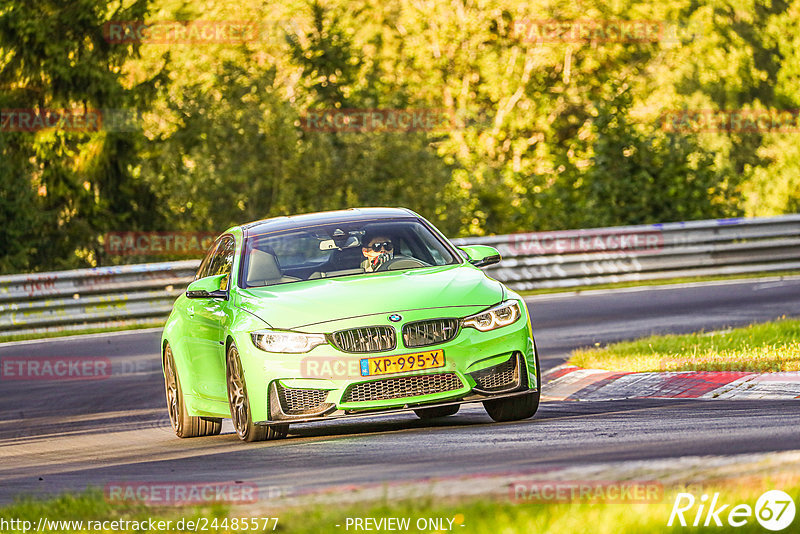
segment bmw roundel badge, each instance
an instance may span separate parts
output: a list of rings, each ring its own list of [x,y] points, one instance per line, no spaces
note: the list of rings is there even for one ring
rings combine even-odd
[[[399,314],[393,314],[389,316],[388,319],[393,322],[398,322],[402,320],[402,316]]]

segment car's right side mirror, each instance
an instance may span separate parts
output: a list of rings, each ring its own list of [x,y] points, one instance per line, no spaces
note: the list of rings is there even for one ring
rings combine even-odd
[[[484,245],[471,245],[459,247],[467,256],[469,263],[477,267],[483,267],[495,264],[501,261],[501,256],[498,250],[492,247]]]
[[[223,289],[226,285],[228,275],[223,274],[205,277],[194,281],[188,285],[186,292],[186,298],[219,298],[228,299],[227,291]]]

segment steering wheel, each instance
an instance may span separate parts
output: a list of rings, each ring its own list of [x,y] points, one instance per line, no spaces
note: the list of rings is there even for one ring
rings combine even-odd
[[[425,267],[430,265],[416,258],[403,256],[396,256],[380,265],[375,271],[376,272],[395,270],[418,267]]]

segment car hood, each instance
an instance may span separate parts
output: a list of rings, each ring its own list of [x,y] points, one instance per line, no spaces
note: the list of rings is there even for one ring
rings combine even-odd
[[[504,298],[504,287],[498,282],[489,278],[479,270],[467,265],[448,266],[303,281],[258,288],[239,290],[238,306],[262,319],[274,328],[293,329],[353,317],[384,313],[400,312],[417,309],[462,306],[490,306],[499,302]]]

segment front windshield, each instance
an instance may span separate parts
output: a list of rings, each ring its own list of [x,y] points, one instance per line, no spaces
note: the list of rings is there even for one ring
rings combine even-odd
[[[245,243],[240,280],[241,287],[255,287],[296,282],[324,278],[361,275],[388,271],[454,264],[459,262],[446,245],[424,225],[414,219],[368,222],[327,224],[248,237]]]

